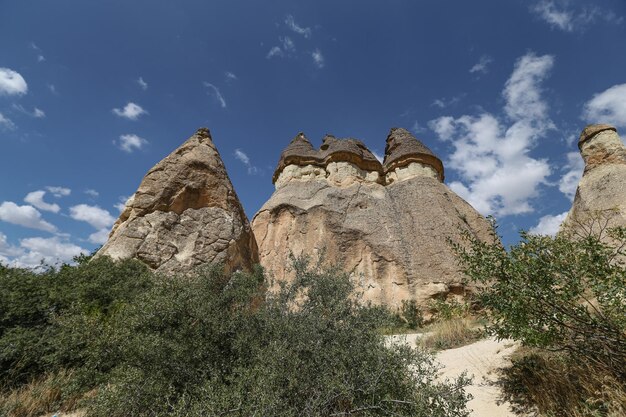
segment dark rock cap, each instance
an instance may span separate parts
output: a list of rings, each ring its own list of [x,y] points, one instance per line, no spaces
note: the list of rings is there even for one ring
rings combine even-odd
[[[606,124],[590,124],[585,127],[582,131],[580,135],[578,145],[579,149],[581,148],[582,144],[590,139],[599,133],[606,130],[612,130],[616,132],[618,131],[614,126]]]
[[[373,171],[379,171],[382,175],[382,167],[380,163],[369,149],[365,145],[362,141],[352,138],[339,139],[331,135],[326,135],[320,148],[319,156],[325,163],[345,161],[354,163],[362,169]]]
[[[283,169],[288,165],[293,164],[302,166],[309,165],[324,167],[331,162],[350,162],[365,170],[379,172],[382,176],[383,170],[381,164],[367,147],[359,140],[351,138],[340,139],[328,134],[323,139],[322,146],[316,151],[303,133],[299,133],[290,143],[281,154],[278,165],[273,176],[273,182],[275,183]]]
[[[418,162],[433,167],[438,174],[440,181],[444,181],[444,169],[443,164],[439,158],[427,147],[407,130],[403,128],[392,128],[389,133],[386,140],[385,157],[383,164],[385,174],[399,167],[405,166],[412,162]]]

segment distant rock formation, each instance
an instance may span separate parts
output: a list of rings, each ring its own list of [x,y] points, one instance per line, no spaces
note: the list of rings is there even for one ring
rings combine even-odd
[[[404,129],[393,128],[388,135],[384,164],[380,163],[361,141],[354,139],[339,139],[326,135],[319,150],[315,149],[302,133],[296,136],[282,153],[273,178],[276,190],[254,217],[252,227],[258,244],[260,264],[278,280],[290,279],[289,253],[315,255],[325,251],[326,262],[343,267],[362,288],[365,300],[397,307],[404,300],[413,299],[423,305],[428,299],[450,293],[461,294],[465,291],[462,274],[458,270],[457,261],[448,241],[461,242],[460,231],[465,231],[483,240],[494,240],[489,223],[467,203],[442,183],[444,176],[443,164],[430,150]]]
[[[137,258],[154,270],[167,273],[185,271],[204,263],[223,263],[228,271],[247,268],[258,261],[257,249],[250,226],[208,129],[202,128],[147,173],[135,194],[131,198],[115,224],[107,242],[98,252],[96,256],[107,255],[115,259]]]
[[[561,233],[567,232],[580,235],[597,234],[605,227],[626,226],[626,148],[619,136],[615,127],[604,124],[592,124],[584,128],[579,139],[578,146],[585,163],[584,173],[579,183],[572,207],[561,227]]]

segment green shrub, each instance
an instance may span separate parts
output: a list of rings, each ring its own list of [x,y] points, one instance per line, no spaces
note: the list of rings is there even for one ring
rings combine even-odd
[[[138,293],[143,292],[150,282],[150,273],[142,264],[136,261],[114,262],[107,258],[101,258],[88,262],[86,258],[77,266],[62,265],[59,269],[47,268],[38,273],[30,270],[0,266],[0,387],[15,387],[39,376],[66,366],[75,366],[74,357],[65,349],[63,341],[66,337],[54,323],[57,316],[72,311],[76,314],[97,315],[106,315],[117,306],[133,299]]]
[[[98,364],[100,358],[116,365],[108,371],[110,376],[90,405],[90,415],[99,416],[217,415],[318,416],[341,415],[464,416],[467,397],[463,390],[468,381],[464,377],[448,383],[436,382],[437,369],[428,354],[402,346],[388,346],[376,329],[388,322],[389,314],[381,309],[359,305],[351,295],[353,288],[347,276],[332,271],[310,269],[306,260],[297,260],[295,265],[296,277],[292,284],[282,284],[276,293],[267,293],[262,271],[224,276],[219,268],[207,268],[192,276],[170,278],[156,277],[155,286],[132,304],[124,305],[96,330],[106,341],[95,339],[86,346],[92,357],[87,363]],[[70,320],[67,326],[75,326],[77,322]]]
[[[386,329],[393,333],[398,332],[402,332],[402,330],[416,330],[424,325],[424,318],[423,313],[417,305],[416,300],[403,300],[402,305],[393,316],[391,327]]]
[[[456,246],[463,268],[468,276],[483,287],[479,297],[481,302],[489,311],[492,321],[487,330],[500,338],[509,338],[521,341],[524,345],[564,353],[567,359],[588,364],[597,372],[609,376],[626,387],[626,273],[624,246],[626,242],[626,229],[618,228],[610,231],[611,245],[591,234],[574,239],[563,235],[553,237],[521,233],[522,241],[507,251],[497,244],[487,244],[468,236],[470,247]]]

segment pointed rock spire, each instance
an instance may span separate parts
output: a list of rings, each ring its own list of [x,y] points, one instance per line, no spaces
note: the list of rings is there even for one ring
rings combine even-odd
[[[258,260],[256,245],[247,219],[209,132],[208,128],[201,128],[178,148],[148,171],[136,192],[127,203],[118,220],[114,225],[108,241],[98,252],[97,256],[108,255],[115,259],[126,258],[136,258],[144,262],[152,269],[165,272],[178,272],[188,270],[203,263],[223,263],[228,271],[249,267]]]

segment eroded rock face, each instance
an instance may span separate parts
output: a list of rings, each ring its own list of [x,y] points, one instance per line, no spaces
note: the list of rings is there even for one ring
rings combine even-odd
[[[223,263],[228,271],[249,267],[258,261],[258,253],[249,223],[228,176],[220,156],[212,140],[209,130],[203,127],[177,149],[156,165],[147,173],[136,192],[126,204],[125,208],[114,225],[108,241],[99,251],[97,255],[108,255],[115,259],[136,258],[144,262],[152,269],[163,272],[175,272],[186,271],[205,263]]]
[[[600,124],[586,126],[581,134],[578,145],[585,164],[584,174],[578,186],[573,205],[561,228],[561,233],[568,232],[583,235],[599,233],[601,228],[605,227],[626,226],[626,149],[614,126]]]
[[[315,255],[324,252],[327,263],[342,266],[363,290],[365,300],[396,307],[404,300],[413,299],[423,305],[433,297],[451,293],[460,294],[464,292],[463,278],[448,240],[460,242],[461,229],[484,240],[493,240],[489,223],[468,204],[443,184],[443,166],[438,158],[404,129],[392,129],[388,138],[384,166],[374,159],[365,164],[361,159],[372,154],[364,146],[349,157],[344,154],[339,162],[325,162],[319,156],[337,143],[331,142],[329,148],[316,151],[303,135],[297,136],[282,155],[275,176],[276,191],[254,217],[252,225],[259,248],[260,263],[277,279],[291,279],[289,253]],[[304,150],[304,155],[297,155],[298,150]],[[347,143],[340,148],[348,148],[351,144]]]

